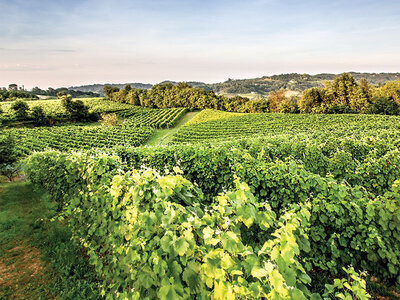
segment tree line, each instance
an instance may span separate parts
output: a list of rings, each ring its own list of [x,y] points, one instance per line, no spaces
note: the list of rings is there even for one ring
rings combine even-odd
[[[25,91],[21,90],[12,90],[0,89],[0,102],[9,101],[13,101],[13,100],[21,98],[26,99],[35,99],[35,100],[39,99],[36,95],[30,92]]]
[[[57,97],[58,93],[65,93],[70,95],[74,98],[85,97],[98,97],[101,95],[95,92],[87,91],[71,90],[67,88],[64,87],[55,89],[50,87],[46,90],[41,89],[38,87],[34,87],[31,92],[36,95],[49,96],[53,97]]]
[[[184,82],[180,82],[175,85],[171,83],[157,84],[148,90],[144,89],[133,89],[129,84],[121,90],[115,87],[106,86],[104,89],[105,94],[108,99],[118,102],[127,103],[140,106],[155,108],[163,108],[184,107],[194,109],[207,109],[205,108],[234,112],[254,113],[259,112],[268,112],[268,103],[264,100],[251,100],[245,97],[237,96],[230,98],[221,95],[217,95],[212,91],[206,91],[200,88],[194,88]]]
[[[366,79],[362,79],[357,82],[353,76],[347,73],[343,73],[335,78],[333,81],[326,81],[322,88],[315,87],[305,90],[300,97],[293,97],[289,98],[285,96],[285,90],[283,89],[270,93],[268,97],[268,106],[270,112],[294,113],[358,113],[377,114],[396,115],[400,114],[400,80],[396,81],[389,81],[384,84],[374,85],[370,84]]]
[[[371,85],[367,80],[363,79],[357,82],[351,74],[345,73],[335,78],[333,82],[325,82],[323,88],[313,88],[305,90],[298,102],[299,111],[307,113],[362,113],[379,114],[398,115],[400,112],[400,80],[396,81],[389,81],[384,84],[376,86]]]

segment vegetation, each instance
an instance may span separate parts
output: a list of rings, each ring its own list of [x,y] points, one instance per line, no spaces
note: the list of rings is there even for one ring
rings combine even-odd
[[[27,103],[25,101],[21,100],[17,100],[11,105],[11,109],[14,110],[15,116],[17,120],[26,120],[28,117],[28,113],[29,107]]]
[[[300,92],[313,87],[324,88],[324,82],[333,80],[338,75],[326,73],[313,75],[305,74],[292,73],[269,76],[264,76],[259,78],[249,79],[229,79],[224,82],[211,84],[207,84],[202,82],[187,82],[191,87],[203,89],[207,91],[213,91],[217,94],[230,95],[255,95],[266,96],[271,92],[276,91],[283,88],[288,91],[293,91]],[[357,82],[363,78],[373,85],[378,85],[383,84],[388,81],[396,81],[400,79],[400,73],[364,73],[350,72],[349,74],[354,77]],[[104,95],[104,86],[111,86],[119,89],[123,89],[125,85],[129,85],[133,88],[138,89],[149,89],[153,86],[151,84],[135,83],[128,83],[124,84],[97,84],[72,87],[71,89],[86,92],[93,92]],[[178,83],[171,81],[165,81],[160,84],[169,83],[176,85]]]
[[[100,297],[97,287],[97,280],[94,270],[83,256],[82,249],[71,242],[71,231],[60,222],[52,222],[51,220],[57,213],[57,206],[44,191],[26,182],[14,182],[0,185],[0,299],[99,299]]]
[[[26,91],[18,90],[6,90],[0,89],[0,102],[9,101],[13,101],[18,99],[33,100],[40,99],[34,94]]]
[[[211,142],[238,139],[247,139],[253,137],[262,137],[285,136],[298,139],[302,137],[307,138],[318,137],[322,139],[328,140],[340,137],[344,137],[387,136],[393,136],[393,138],[400,138],[398,128],[399,117],[393,116],[351,115],[333,115],[311,114],[290,115],[288,114],[238,114],[209,110],[204,110],[197,115],[192,121],[181,128],[174,136],[173,141],[177,143]]]
[[[287,204],[287,210],[277,214],[273,204],[254,197],[249,186],[235,179],[235,189],[218,196],[210,205],[204,205],[202,192],[180,175],[161,176],[150,170],[144,171],[130,170],[124,173],[117,173],[122,163],[118,157],[100,154],[95,158],[82,154],[78,157],[52,152],[31,156],[27,163],[28,177],[51,192],[54,198],[66,204],[65,216],[76,240],[88,247],[91,262],[102,279],[102,294],[108,297],[140,299],[144,297],[164,299],[182,299],[192,296],[220,299],[239,297],[244,299],[285,297],[294,299],[307,298],[323,299],[309,290],[310,278],[306,273],[307,263],[300,258],[311,250],[307,235],[309,223],[314,214],[309,211],[312,206],[307,202]],[[328,297],[337,288],[348,288],[348,296],[354,295],[358,299],[369,299],[365,289],[365,283],[354,271],[346,270],[353,275],[350,285],[345,279],[327,287],[324,297]],[[70,195],[65,195],[62,190],[77,191]],[[38,168],[46,160],[47,168]],[[75,169],[80,169],[83,173],[77,173]]]
[[[119,122],[117,115],[114,113],[102,113],[101,116],[101,121],[100,121],[102,125],[107,126],[116,126]]]
[[[298,104],[301,112],[312,113],[351,113],[349,112],[397,115],[400,111],[399,108],[400,102],[399,98],[400,92],[400,80],[396,82],[388,82],[379,87],[373,87],[364,78],[357,83],[350,74],[344,73],[334,79],[333,83],[326,83],[324,88],[312,88],[304,91]]]
[[[239,97],[229,99],[184,83],[156,85],[151,90],[106,88],[107,95],[115,101],[100,99],[73,100],[66,92],[60,91],[58,100],[26,102],[27,119],[18,121],[13,106],[18,108],[20,102],[3,102],[4,113],[0,117],[5,125],[0,133],[0,163],[8,167],[22,165],[29,180],[39,188],[42,213],[44,221],[25,220],[11,226],[2,216],[2,185],[0,191],[0,251],[15,241],[14,227],[31,235],[23,243],[43,254],[44,268],[52,267],[52,277],[40,290],[35,283],[32,287],[39,297],[75,299],[183,299],[194,298],[235,299],[332,299],[368,299],[382,296],[395,298],[400,288],[400,141],[398,108],[400,100],[396,81],[374,86],[363,80],[358,81],[349,74],[343,74],[322,87],[306,90],[300,98],[286,96],[283,89],[271,93],[266,101],[254,101]],[[16,297],[15,284],[2,285],[0,278],[0,295]],[[19,185],[28,198],[37,199],[30,184],[9,183],[11,187]],[[88,121],[91,114],[104,116],[101,123],[76,123],[80,120]],[[161,146],[151,147],[148,142],[151,137],[166,141]],[[1,255],[15,270],[11,256],[6,250]],[[219,108],[188,112],[215,104]],[[50,120],[56,120],[55,126],[42,127]],[[60,239],[51,234],[45,239],[48,230],[54,230]],[[6,186],[6,197],[12,198],[12,191]],[[255,113],[267,109],[273,113]],[[24,286],[22,293],[30,295]]]
[[[37,95],[54,97],[58,97],[58,93],[63,93],[71,95],[73,98],[92,97],[99,97],[100,95],[101,94],[95,92],[89,91],[83,91],[65,88],[60,88],[54,89],[50,87],[46,90],[43,90],[37,87],[33,87],[31,91],[32,94]]]
[[[128,103],[145,107],[162,108],[183,107],[193,109],[204,109],[211,108],[225,111],[244,112],[266,112],[268,108],[267,103],[263,100],[250,100],[246,98],[238,96],[230,99],[223,96],[217,96],[213,91],[208,91],[198,88],[193,88],[186,83],[181,82],[176,85],[170,83],[154,85],[150,90],[140,89],[133,89],[128,84],[124,89],[120,90],[114,87],[110,87],[106,86],[104,90],[106,95],[109,99],[117,102]]]
[[[28,113],[27,121],[30,122],[31,121],[36,122],[36,116],[38,115],[33,115],[33,111],[36,106],[41,107],[43,111],[44,115],[47,120],[46,124],[51,125],[50,123],[67,123],[71,115],[67,113],[60,100],[38,100],[36,101],[26,102],[29,108],[28,110],[31,114]],[[123,110],[132,109],[133,107],[128,104],[123,104],[111,102],[100,98],[89,98],[87,99],[79,99],[79,101],[82,101],[84,105],[88,107],[89,115],[93,114],[97,115],[103,112],[107,113],[118,112]],[[0,115],[0,119],[7,125],[15,121],[16,120],[14,111],[10,108],[15,102],[5,102],[2,106],[3,110],[3,114]]]
[[[50,148],[64,151],[73,150],[99,148],[111,148],[117,145],[125,145],[138,146],[142,144],[151,137],[154,132],[153,128],[145,126],[141,127],[127,126],[108,127],[100,126],[65,125],[67,126],[57,126],[49,128],[45,127],[37,128],[21,128],[9,130],[18,140],[16,147],[20,155],[30,154],[34,151],[42,151]]]

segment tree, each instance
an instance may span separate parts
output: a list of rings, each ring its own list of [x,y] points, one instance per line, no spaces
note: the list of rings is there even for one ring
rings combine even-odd
[[[14,138],[10,135],[2,135],[0,138],[0,175],[7,177],[10,182],[20,173],[21,169],[20,165],[16,164],[18,155],[16,148],[16,143]]]
[[[373,100],[372,104],[369,104],[365,112],[368,114],[373,114],[392,115],[399,115],[400,113],[400,107],[393,99],[389,99],[385,97],[374,97]]]
[[[312,89],[308,89],[303,92],[302,96],[298,102],[298,105],[301,112],[309,113],[313,112],[313,108],[320,106],[323,102],[323,97],[320,89],[318,88],[310,88]]]
[[[283,88],[282,88],[277,91],[273,92],[271,92],[268,96],[268,98],[269,108],[271,112],[279,112],[279,105],[284,101],[288,99],[285,96],[285,92]]]
[[[29,106],[28,105],[25,101],[21,100],[17,100],[11,105],[11,109],[14,110],[17,120],[26,120],[28,117]]]
[[[119,88],[116,87],[106,86],[105,85],[104,90],[105,95],[108,99],[112,100],[112,98],[113,94],[119,91]]]
[[[287,98],[280,103],[279,108],[279,112],[284,113],[298,113],[300,112],[298,104],[298,98],[295,96],[293,96],[289,99]]]
[[[10,164],[15,162],[17,158],[17,153],[15,147],[15,139],[10,135],[0,135],[0,165],[5,164]]]
[[[40,106],[36,106],[32,108],[32,110],[31,115],[33,120],[35,124],[39,126],[44,125],[47,123],[47,118],[44,112],[42,107]]]
[[[344,73],[339,76],[335,78],[333,83],[332,85],[332,89],[336,103],[336,104],[341,105],[349,105],[351,100],[351,98],[354,94],[354,90],[357,88],[357,84],[355,80],[351,75],[347,73]]]
[[[91,116],[89,112],[89,107],[84,105],[84,103],[80,100],[73,101],[71,95],[61,96],[61,103],[64,108],[72,121],[85,121],[91,118]]]
[[[57,93],[57,98],[60,99],[64,96],[67,96],[68,95],[66,91],[61,91]]]
[[[383,97],[393,101],[400,105],[400,80],[396,81],[389,81],[387,82],[382,86],[376,89],[373,94],[377,98],[381,98]]]

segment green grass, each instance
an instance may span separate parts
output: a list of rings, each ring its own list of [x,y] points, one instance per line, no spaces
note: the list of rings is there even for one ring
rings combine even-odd
[[[43,191],[35,189],[29,182],[14,182],[12,183],[0,184],[0,299],[100,299],[93,270],[88,264],[81,249],[75,246],[70,240],[71,236],[69,229],[56,222],[49,221],[56,213],[56,204],[51,202]]]
[[[189,112],[184,115],[177,123],[173,128],[169,129],[160,129],[156,130],[152,137],[147,141],[146,145],[152,146],[169,144],[168,143],[172,140],[174,134],[184,125],[194,118],[199,112]]]

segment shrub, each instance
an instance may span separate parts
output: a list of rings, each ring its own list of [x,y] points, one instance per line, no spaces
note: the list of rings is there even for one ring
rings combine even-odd
[[[89,107],[87,106],[80,100],[73,101],[71,96],[69,95],[63,95],[65,96],[61,96],[61,103],[69,117],[72,121],[94,121],[98,119],[98,114],[96,113],[90,113],[89,111]]]
[[[365,113],[370,114],[394,115],[398,115],[400,114],[400,110],[398,105],[392,100],[384,97],[380,97],[378,98],[374,98],[372,104],[369,104],[367,108]]]
[[[43,107],[39,106],[36,106],[32,108],[31,116],[35,124],[40,126],[42,125],[46,125],[48,122],[48,120],[44,112]]]
[[[107,126],[116,126],[118,123],[118,118],[116,114],[115,113],[111,113],[107,114],[106,113],[102,113],[101,116],[101,121],[100,121],[102,125]]]
[[[356,112],[352,110],[349,106],[345,105],[333,105],[328,107],[326,113],[331,114],[351,114],[356,113]]]
[[[282,101],[279,105],[279,112],[284,113],[298,113],[300,112],[299,107],[297,103],[297,99],[295,98],[289,98],[291,99],[286,99]]]
[[[17,158],[17,153],[15,147],[15,139],[10,135],[4,135],[0,137],[0,175],[7,177],[10,182],[13,178],[19,174],[21,170],[20,166],[16,164]]]
[[[0,135],[0,165],[3,164],[9,164],[14,163],[17,159],[17,154],[15,146],[16,146],[15,138],[14,138],[10,135]]]
[[[21,100],[17,100],[11,105],[11,109],[14,110],[15,114],[15,116],[17,119],[18,120],[24,120],[28,119],[28,115],[29,107],[27,103],[25,101]]]

